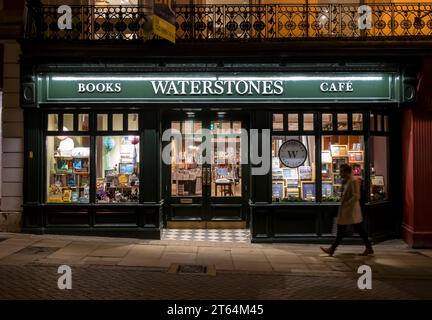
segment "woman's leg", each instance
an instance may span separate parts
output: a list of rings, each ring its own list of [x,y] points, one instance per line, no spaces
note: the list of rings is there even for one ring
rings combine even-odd
[[[335,250],[342,240],[345,234],[347,227],[347,225],[342,225],[338,224],[337,227],[337,234],[335,240],[332,245],[331,248],[332,251],[336,251]]]
[[[359,224],[354,224],[354,230],[359,234],[363,241],[367,249],[372,249],[372,246],[368,238],[366,231],[364,230],[363,223],[357,223]]]

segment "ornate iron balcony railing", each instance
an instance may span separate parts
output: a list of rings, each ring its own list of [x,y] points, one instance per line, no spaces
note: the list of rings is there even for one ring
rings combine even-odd
[[[176,13],[176,40],[181,41],[214,40],[220,41],[235,40],[274,40],[331,38],[340,39],[373,39],[396,38],[419,39],[432,38],[432,4],[367,4],[371,9],[371,28],[361,29],[358,25],[359,20],[358,4],[330,4],[308,5],[300,4],[242,5],[177,5],[175,9]],[[72,30],[58,30],[57,21],[61,14],[57,14],[57,6],[32,5],[28,9],[28,13],[25,37],[30,38],[57,40],[107,40],[111,39],[128,40],[144,40],[152,38],[151,27],[152,8],[140,6],[129,7],[123,6],[70,6],[72,10]]]

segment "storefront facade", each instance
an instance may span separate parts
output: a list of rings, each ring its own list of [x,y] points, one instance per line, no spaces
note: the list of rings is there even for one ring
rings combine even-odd
[[[23,106],[25,110],[26,187],[23,218],[24,230],[30,232],[131,236],[158,239],[162,228],[251,228],[252,241],[329,241],[332,237],[340,190],[338,167],[341,163],[350,163],[363,181],[363,197],[365,217],[371,236],[377,239],[395,236],[402,221],[398,192],[400,163],[389,160],[392,155],[400,153],[400,142],[393,127],[398,128],[401,105],[415,101],[412,92],[404,90],[407,77],[397,65],[370,63],[318,70],[318,64],[303,65],[301,72],[296,64],[275,68],[270,64],[252,64],[232,63],[229,68],[219,67],[186,66],[183,71],[166,66],[158,69],[135,66],[129,70],[109,64],[107,73],[95,66],[69,65],[31,65],[32,73],[23,84]],[[291,168],[283,164],[280,154],[282,145],[289,140],[296,140],[305,150],[305,158]],[[208,150],[201,154],[201,148],[207,142]],[[164,161],[164,152],[169,152],[169,159]]]
[[[418,7],[371,5],[374,22],[370,30],[357,31],[357,7],[320,4],[320,16],[313,7],[290,5],[177,5],[176,10],[176,45],[149,36],[149,11],[143,6],[72,5],[72,30],[58,30],[56,6],[36,3],[29,10],[26,38],[21,41],[21,106],[24,111],[24,158],[22,227],[25,232],[109,235],[160,239],[162,228],[250,228],[253,242],[330,242],[335,232],[335,220],[341,188],[338,166],[347,162],[362,181],[362,205],[367,231],[374,241],[402,236],[412,246],[431,246],[432,222],[425,187],[431,184],[430,159],[430,105],[430,15],[418,16],[417,12],[428,10],[426,4]],[[83,28],[82,19],[88,22],[89,28]]]

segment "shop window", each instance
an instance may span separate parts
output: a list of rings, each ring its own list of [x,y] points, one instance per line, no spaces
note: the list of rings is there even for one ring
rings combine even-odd
[[[140,157],[139,152],[139,136],[96,136],[96,203],[135,203],[139,201],[139,161]]]
[[[106,114],[98,114],[97,117],[97,130],[100,131],[107,131],[108,129],[108,115]]]
[[[171,196],[176,197],[181,197],[185,196],[189,197],[200,196],[202,195],[203,180],[203,173],[201,161],[200,147],[202,140],[202,135],[197,131],[201,129],[201,121],[186,120],[188,121],[176,121],[171,123],[171,129],[176,129],[181,135],[181,139],[172,139],[171,144]],[[206,171],[206,184],[208,180]]]
[[[296,113],[289,113],[288,116],[288,131],[298,131],[299,129],[299,115]]]
[[[273,131],[283,131],[284,129],[283,122],[283,118],[284,118],[282,113],[277,113],[279,114],[273,114],[273,126],[272,124]]]
[[[326,114],[322,114],[322,130],[325,131],[332,131],[333,129],[333,115],[328,113],[324,113]]]
[[[90,138],[87,136],[48,136],[46,141],[47,153],[47,203],[89,203],[90,177]]]
[[[352,128],[354,131],[358,131],[363,130],[363,114],[361,113],[353,113],[352,116]]]
[[[212,135],[211,143],[212,145],[211,173],[211,195],[218,197],[226,197],[233,196],[240,197],[242,188],[241,159],[241,137],[240,135],[241,121],[216,121],[211,123]]]
[[[322,137],[321,163],[322,161],[322,201],[332,202],[340,200],[342,189],[342,181],[339,169],[341,164],[349,164],[352,168],[353,175],[358,177],[364,180],[364,141],[363,136],[347,135],[326,135]]]
[[[315,201],[316,197],[315,182],[315,136],[272,136],[272,197],[273,201],[294,202]],[[293,140],[297,141],[293,145],[293,150],[286,148],[287,144],[281,149],[286,141]],[[305,161],[302,155],[302,151],[296,150],[300,146],[304,146],[300,148],[305,151]],[[281,160],[282,157],[283,162],[288,160],[291,167],[286,166]],[[280,151],[282,154],[280,158]]]
[[[312,113],[307,113],[303,114],[303,130],[306,131],[313,131],[314,129],[314,114]]]
[[[48,131],[58,131],[58,114],[48,114]]]
[[[370,184],[370,197],[371,201],[375,201],[384,200],[388,199],[388,170],[387,166],[388,162],[388,137],[382,136],[371,136],[369,140],[370,160],[370,169],[371,173]]]
[[[112,130],[115,131],[122,131],[123,129],[123,114],[113,114],[112,117]]]
[[[89,129],[89,115],[87,114],[79,114],[78,117],[78,130],[81,131],[88,131]]]
[[[63,114],[63,131],[74,131],[74,114]]]
[[[137,131],[139,128],[139,115],[136,113],[131,113],[133,114],[128,114],[128,130],[131,131]]]
[[[344,131],[348,130],[348,114],[344,113],[338,113],[337,116],[337,130],[340,131]]]

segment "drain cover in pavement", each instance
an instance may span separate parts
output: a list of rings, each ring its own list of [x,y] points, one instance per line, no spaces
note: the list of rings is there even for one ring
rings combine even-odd
[[[186,274],[209,275],[215,275],[216,273],[215,266],[213,265],[198,265],[180,264],[172,263],[167,273]]]

